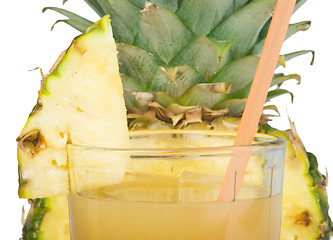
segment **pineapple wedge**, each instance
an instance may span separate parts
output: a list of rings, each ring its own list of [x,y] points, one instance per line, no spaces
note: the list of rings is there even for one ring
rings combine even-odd
[[[51,70],[49,75],[43,79],[37,105],[32,112],[18,139],[19,181],[19,196],[25,198],[38,198],[59,195],[66,195],[69,191],[66,145],[70,143],[84,145],[104,147],[116,147],[120,148],[128,146],[129,142],[125,105],[123,95],[123,89],[119,73],[116,48],[108,15],[87,29],[85,33],[75,38],[70,46],[59,58]],[[121,174],[116,174],[114,178],[121,178]]]

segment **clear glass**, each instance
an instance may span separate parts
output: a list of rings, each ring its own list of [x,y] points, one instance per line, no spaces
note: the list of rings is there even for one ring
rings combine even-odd
[[[143,132],[132,132],[130,137],[131,147],[122,149],[111,149],[73,145],[68,145],[69,172],[71,192],[69,199],[71,234],[72,240],[244,240],[279,240],[285,144],[284,140],[269,135],[257,134],[253,144],[249,146],[233,147],[235,134],[215,131],[145,131]],[[245,150],[252,152],[239,193],[235,194],[233,201],[219,201],[218,198],[227,167],[234,152]]]

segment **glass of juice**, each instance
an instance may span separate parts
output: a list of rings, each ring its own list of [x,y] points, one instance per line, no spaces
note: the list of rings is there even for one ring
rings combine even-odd
[[[102,148],[91,146],[68,145],[69,172],[71,192],[69,201],[71,240],[265,240],[279,240],[285,145],[285,141],[275,136],[257,134],[252,145],[247,146],[233,147],[235,133],[214,131],[176,131],[139,131],[130,133],[130,147],[122,149]],[[248,151],[252,152],[239,193],[235,193],[231,201],[221,201],[218,197],[230,159],[236,151]]]

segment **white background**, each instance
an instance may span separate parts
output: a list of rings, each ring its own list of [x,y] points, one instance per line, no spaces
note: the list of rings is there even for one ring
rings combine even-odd
[[[19,239],[21,230],[20,218],[22,205],[26,201],[18,199],[17,194],[18,185],[17,180],[16,139],[24,125],[31,110],[35,104],[40,83],[40,77],[39,70],[28,71],[40,67],[46,73],[61,52],[68,47],[74,37],[80,33],[61,23],[55,27],[54,31],[50,33],[50,28],[56,20],[63,17],[51,11],[42,14],[41,9],[46,6],[56,6],[61,7],[61,0],[21,0],[17,1],[1,1],[0,12],[1,23],[0,34],[0,54],[1,59],[0,70],[0,127],[1,131],[0,142],[1,155],[0,176],[0,230],[2,239]],[[272,125],[281,129],[288,129],[287,110],[291,118],[296,124],[297,129],[308,151],[315,153],[319,160],[320,170],[324,173],[326,167],[329,174],[333,174],[332,138],[333,134],[332,122],[332,111],[333,81],[331,73],[333,67],[331,58],[333,53],[332,20],[333,2],[329,0],[310,0],[294,15],[291,22],[307,20],[312,20],[312,26],[309,31],[300,33],[287,41],[283,47],[282,54],[294,50],[312,49],[316,51],[315,66],[309,66],[311,59],[310,54],[287,63],[287,68],[282,72],[289,73],[298,73],[302,75],[302,84],[297,86],[295,80],[283,86],[293,92],[295,96],[294,104],[290,104],[290,97],[286,96],[279,98],[278,104],[282,117],[274,121]],[[70,0],[66,5],[70,9],[94,21],[99,18],[81,1]],[[333,184],[329,184],[328,189],[331,207],[333,205]]]

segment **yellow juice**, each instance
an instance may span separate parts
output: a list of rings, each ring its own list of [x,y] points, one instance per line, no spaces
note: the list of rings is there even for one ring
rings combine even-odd
[[[109,199],[106,197],[95,197],[104,195],[100,192],[90,193],[73,194],[69,196],[70,208],[71,230],[72,240],[279,240],[281,205],[281,194],[249,200],[242,200],[231,202],[163,202],[128,201],[121,199]]]
[[[217,201],[230,159],[233,153],[229,148],[222,148],[218,146],[233,146],[233,136],[223,134],[217,135],[192,133],[182,134],[170,133],[162,135],[136,133],[136,138],[130,140],[137,149],[128,150],[73,147],[69,149],[71,194],[69,198],[70,223],[71,227],[71,240],[279,240],[281,212],[281,199],[283,172],[284,143],[273,145],[260,144],[259,140],[256,146],[251,149],[252,155],[249,160],[240,191],[235,196],[236,200],[228,202]],[[264,138],[259,139],[265,144]]]

